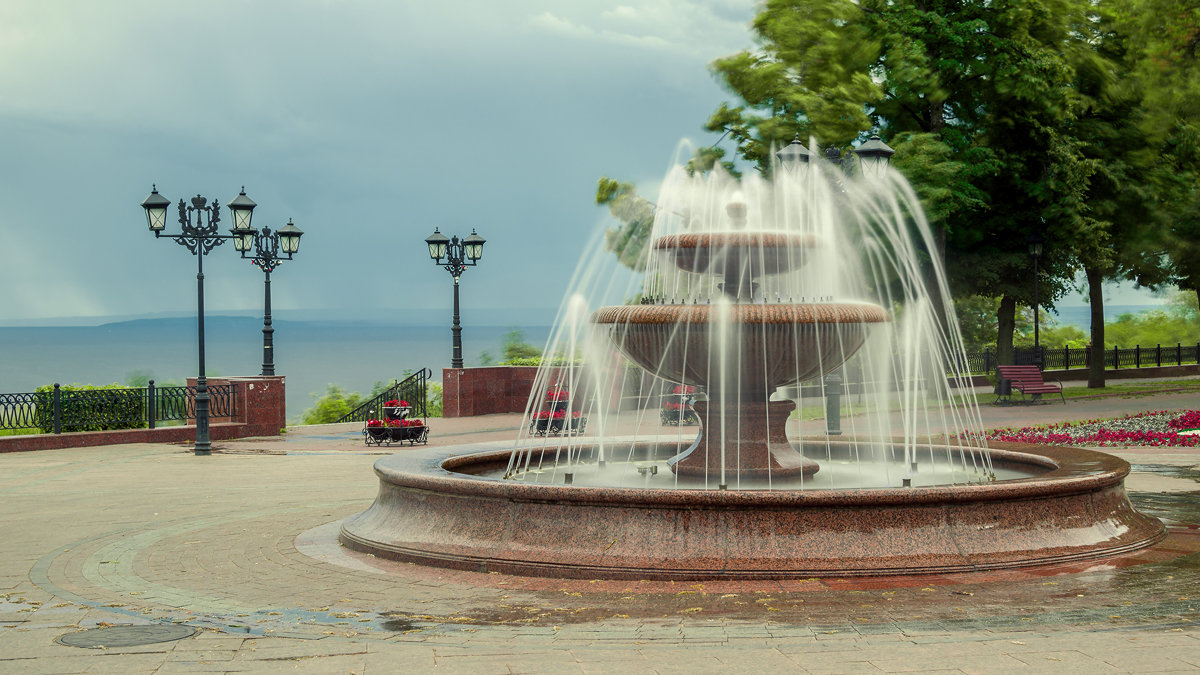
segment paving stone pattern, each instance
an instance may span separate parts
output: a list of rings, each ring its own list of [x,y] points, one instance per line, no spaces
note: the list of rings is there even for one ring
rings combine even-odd
[[[1107,449],[1136,464],[1130,493],[1138,507],[1167,521],[1172,534],[1152,551],[1090,564],[969,575],[868,579],[685,583],[539,579],[450,571],[400,564],[348,552],[335,544],[336,522],[369,506],[377,488],[371,465],[383,451],[365,448],[356,425],[297,428],[282,439],[250,439],[219,443],[212,457],[195,457],[182,445],[147,444],[0,454],[0,673],[275,672],[378,673],[438,671],[483,673],[700,672],[1168,672],[1200,669],[1200,549],[1199,448]],[[1200,395],[1163,396],[985,410],[985,422],[993,426],[1088,418],[1144,410],[1199,408]],[[55,642],[62,636],[98,626],[178,625],[196,628],[196,635],[175,641],[125,647],[79,648]],[[517,429],[517,416],[432,420],[431,447],[494,448]]]

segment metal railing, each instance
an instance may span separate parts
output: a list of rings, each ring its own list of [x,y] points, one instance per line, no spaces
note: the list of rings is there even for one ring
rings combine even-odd
[[[392,399],[408,401],[412,408],[409,418],[427,418],[427,396],[428,380],[433,374],[430,369],[424,368],[397,382],[383,392],[360,405],[352,411],[337,420],[338,423],[347,422],[364,422],[374,417],[379,417],[384,403]]]
[[[1200,343],[1185,345],[1178,343],[1173,345],[1146,347],[1121,348],[1116,346],[1104,350],[1105,369],[1123,369],[1191,364],[1197,363],[1200,355]],[[1091,361],[1091,351],[1086,348],[1051,348],[1041,347],[1040,349],[1028,348],[1014,348],[1014,365],[1040,365],[1045,369],[1064,370],[1089,368]],[[968,350],[965,354],[967,372],[977,374],[990,374],[996,371],[997,359],[995,348],[990,346],[980,350]]]
[[[0,430],[23,430],[36,429],[44,433],[56,433],[141,428],[154,428],[159,421],[187,421],[195,418],[195,387],[181,386],[156,387],[151,380],[145,388],[116,388],[77,390],[63,389],[57,382],[51,389],[37,392],[0,394]],[[215,384],[208,387],[210,398],[210,416],[215,417],[233,417],[236,413],[235,387],[231,384]]]

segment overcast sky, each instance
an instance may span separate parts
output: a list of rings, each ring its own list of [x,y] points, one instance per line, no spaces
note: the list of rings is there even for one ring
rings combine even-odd
[[[650,183],[661,179],[682,138],[707,139],[700,125],[724,97],[706,68],[711,59],[748,47],[753,0],[653,0],[626,5],[604,0],[479,2],[262,0],[206,2],[7,0],[0,4],[0,278],[0,323],[43,317],[195,312],[195,260],[184,248],[149,234],[140,205],[153,184],[171,201],[200,193],[227,203],[243,185],[256,202],[255,225],[277,227],[292,219],[305,233],[297,259],[272,275],[276,308],[378,310],[449,307],[451,277],[428,260],[423,241],[436,225],[446,234],[468,235],[474,226],[488,241],[483,262],[463,276],[463,309],[482,307],[555,309],[588,235],[608,217],[593,201],[597,178],[603,175]],[[206,257],[206,304],[210,312],[262,308],[262,275],[226,244]]]
[[[0,4],[0,149],[0,325],[49,317],[195,313],[195,259],[184,248],[149,234],[140,205],[153,184],[172,202],[198,193],[227,203],[243,184],[256,203],[255,225],[277,228],[291,218],[305,232],[298,257],[272,275],[275,308],[393,313],[404,308],[449,308],[450,278],[427,258],[423,240],[437,226],[446,234],[467,235],[474,226],[488,241],[482,264],[463,275],[463,310],[529,308],[548,322],[590,234],[610,220],[593,202],[596,181],[603,174],[651,186],[661,178],[683,139],[712,143],[700,125],[726,96],[706,69],[711,60],[750,46],[755,0],[651,0],[624,5],[612,0],[411,1],[401,0],[207,0],[203,2],[6,0]],[[261,309],[262,274],[225,245],[205,258],[208,312]]]

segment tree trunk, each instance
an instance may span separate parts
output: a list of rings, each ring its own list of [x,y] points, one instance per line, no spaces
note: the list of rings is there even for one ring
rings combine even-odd
[[[1013,340],[1015,325],[1015,319],[1016,301],[1014,297],[1006,295],[1001,298],[997,316],[998,333],[997,338],[997,363],[1003,365],[1010,365],[1014,363]]]
[[[1085,265],[1085,271],[1088,284],[1088,289],[1091,319],[1091,335],[1090,358],[1088,377],[1088,388],[1103,388],[1105,384],[1105,354],[1104,319],[1102,285],[1103,277],[1099,269]]]

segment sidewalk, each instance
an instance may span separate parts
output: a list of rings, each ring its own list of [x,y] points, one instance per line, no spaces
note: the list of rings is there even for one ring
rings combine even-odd
[[[1114,452],[1135,464],[1129,487],[1136,506],[1169,522],[1170,537],[1150,551],[1094,564],[966,575],[877,579],[681,583],[550,580],[452,571],[393,563],[343,551],[335,542],[337,521],[368,506],[377,492],[371,465],[382,453],[426,451],[421,447],[366,448],[358,424],[290,428],[285,437],[220,442],[212,457],[194,457],[186,446],[149,444],[0,455],[0,672],[50,673],[116,672],[386,672],[442,670],[453,672],[902,672],[1128,672],[1195,671],[1200,660],[1200,530],[1183,523],[1200,523],[1199,448],[1141,448]],[[992,427],[1122,415],[1145,410],[1200,408],[1200,393],[1099,399],[1032,406],[983,406],[984,424]],[[430,447],[487,448],[511,441],[521,423],[519,414],[431,420]],[[195,628],[194,635],[169,642],[87,649],[54,642],[85,628],[118,625]]]

